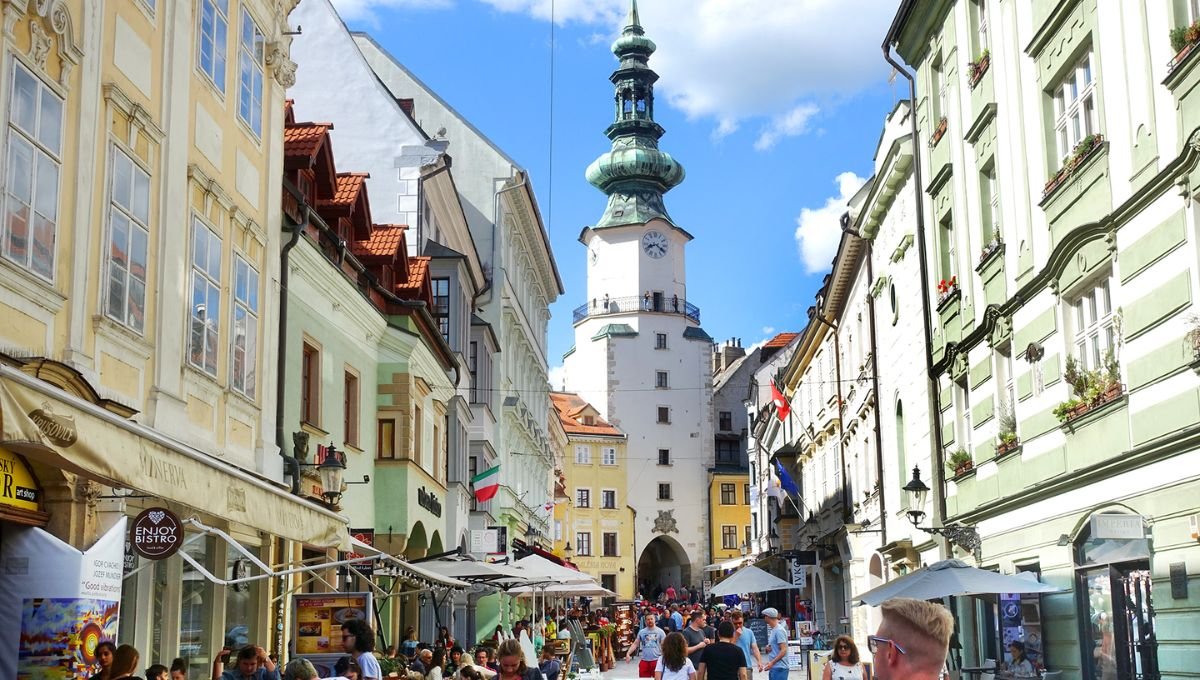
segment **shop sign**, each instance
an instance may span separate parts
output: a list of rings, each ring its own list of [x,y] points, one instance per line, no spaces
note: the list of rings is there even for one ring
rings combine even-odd
[[[181,523],[177,516],[166,508],[149,508],[140,513],[134,520],[130,532],[130,537],[134,551],[143,557],[153,560],[162,560],[174,555],[182,545],[184,534]]]
[[[1091,516],[1091,538],[1096,539],[1116,539],[1120,540],[1141,539],[1145,538],[1143,517],[1139,515],[1119,514],[1099,514]]]
[[[23,459],[16,455],[0,449],[0,503],[13,507],[34,512],[39,510],[38,504],[40,495],[37,483]]]
[[[803,588],[807,586],[807,566],[803,564],[797,559],[793,559],[789,561],[789,567],[791,584]]]
[[[473,554],[494,554],[498,552],[497,547],[497,532],[494,528],[484,530],[471,530],[470,535],[470,552]]]
[[[442,505],[433,492],[428,490],[423,486],[418,489],[417,496],[417,502],[419,506],[427,510],[436,517],[442,517]]]
[[[368,546],[373,546],[375,533],[374,528],[351,528],[349,531],[353,538]],[[351,566],[363,576],[369,578],[373,576],[375,561],[366,561],[361,563],[356,563]],[[366,555],[351,551],[346,554],[347,559],[356,559],[366,557]]]

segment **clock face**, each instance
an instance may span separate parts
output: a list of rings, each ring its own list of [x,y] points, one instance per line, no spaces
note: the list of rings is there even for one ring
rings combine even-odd
[[[654,259],[658,259],[664,256],[667,252],[669,243],[665,235],[656,230],[652,230],[645,233],[642,239],[642,245],[643,249],[648,256]]]

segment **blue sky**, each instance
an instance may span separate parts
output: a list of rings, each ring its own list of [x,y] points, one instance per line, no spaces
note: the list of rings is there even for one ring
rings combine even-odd
[[[747,347],[777,332],[799,329],[837,245],[837,221],[847,199],[870,174],[883,120],[901,94],[902,80],[891,86],[879,46],[897,4],[886,0],[640,0],[642,23],[660,48],[650,63],[660,74],[655,118],[668,130],[660,145],[685,165],[688,179],[666,196],[673,219],[696,237],[688,248],[688,297],[702,308],[703,328],[718,341],[739,336]],[[602,132],[612,119],[610,73],[617,64],[608,47],[619,30],[628,0],[333,0],[353,30],[365,30],[531,173],[567,293],[551,307],[548,359],[553,368],[572,344],[571,310],[584,301],[585,250],[576,240],[581,228],[598,220],[606,198],[582,178],[585,167],[609,146]],[[551,2],[555,15],[554,43],[553,134],[551,138]]]

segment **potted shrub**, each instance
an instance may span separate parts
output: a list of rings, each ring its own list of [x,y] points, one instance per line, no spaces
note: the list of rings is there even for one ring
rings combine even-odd
[[[985,48],[976,61],[969,63],[969,84],[971,88],[975,87],[982,77],[987,71],[990,65],[990,50]]]
[[[1001,456],[1016,449],[1019,445],[1019,438],[1016,432],[1016,420],[1010,404],[1001,402],[998,424],[999,431],[997,436],[998,442],[996,448],[996,456]]]
[[[1189,25],[1171,29],[1169,33],[1170,43],[1175,55],[1167,68],[1172,69],[1180,64],[1192,51],[1195,46],[1200,40],[1200,20]]]
[[[1091,153],[1102,145],[1104,139],[1101,134],[1095,133],[1082,138],[1068,156],[1064,157],[1060,168],[1045,184],[1043,196],[1045,198],[1051,194],[1072,175],[1075,171]]]
[[[1192,314],[1186,319],[1191,326],[1185,335],[1185,341],[1190,348],[1193,360],[1200,361],[1200,314]]]
[[[968,452],[964,448],[960,448],[953,451],[947,458],[947,466],[953,473],[955,477],[959,476],[973,469],[973,462]]]
[[[932,135],[929,143],[930,147],[935,146],[946,133],[948,122],[947,118],[944,115],[939,121]]]

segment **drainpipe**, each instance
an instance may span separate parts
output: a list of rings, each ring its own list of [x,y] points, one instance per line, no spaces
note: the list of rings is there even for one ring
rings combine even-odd
[[[911,139],[913,147],[913,162],[916,199],[916,224],[923,318],[924,352],[931,410],[930,417],[934,446],[931,456],[931,473],[936,493],[937,520],[943,520],[946,510],[944,487],[940,393],[937,379],[933,371],[932,348],[931,310],[922,188],[923,184],[916,110],[916,90],[914,75],[894,59],[890,51],[899,27],[911,10],[915,0],[905,0],[882,45],[882,50],[886,61],[903,77],[908,81],[909,88]],[[944,540],[944,548],[949,555],[949,544]],[[906,478],[906,474],[901,477],[902,481]]]
[[[310,221],[311,209],[300,193],[288,182],[284,180],[284,190],[292,194],[300,204],[302,213],[302,221],[290,228],[291,237],[281,250],[280,293],[278,330],[276,403],[275,408],[276,443],[279,448],[279,455],[288,458],[288,450],[284,425],[285,409],[285,382],[284,375],[286,368],[287,342],[288,300],[289,264],[290,252],[297,244],[304,226]],[[297,473],[292,480],[292,494],[298,494],[300,479]]]
[[[496,191],[494,197],[491,243],[491,271],[485,286],[476,295],[473,300],[473,306],[486,292],[488,296],[487,303],[491,302],[493,298],[492,292],[498,268],[496,260],[498,250],[496,241],[497,225],[500,219],[500,198],[503,193],[527,186],[528,182],[528,175],[520,172],[522,178],[520,182],[510,187],[506,187]],[[506,181],[512,178],[497,178]]]
[[[876,404],[874,410],[874,434],[876,453],[876,482],[879,494],[881,545],[887,545],[887,527],[886,496],[883,492],[883,477],[884,462],[882,443],[877,344],[875,308],[875,297],[868,292],[867,296],[869,329],[869,343],[871,359],[872,387],[876,397]],[[866,251],[867,282],[873,282],[873,240],[863,239],[858,230],[850,219],[844,219],[843,231],[863,240]]]

